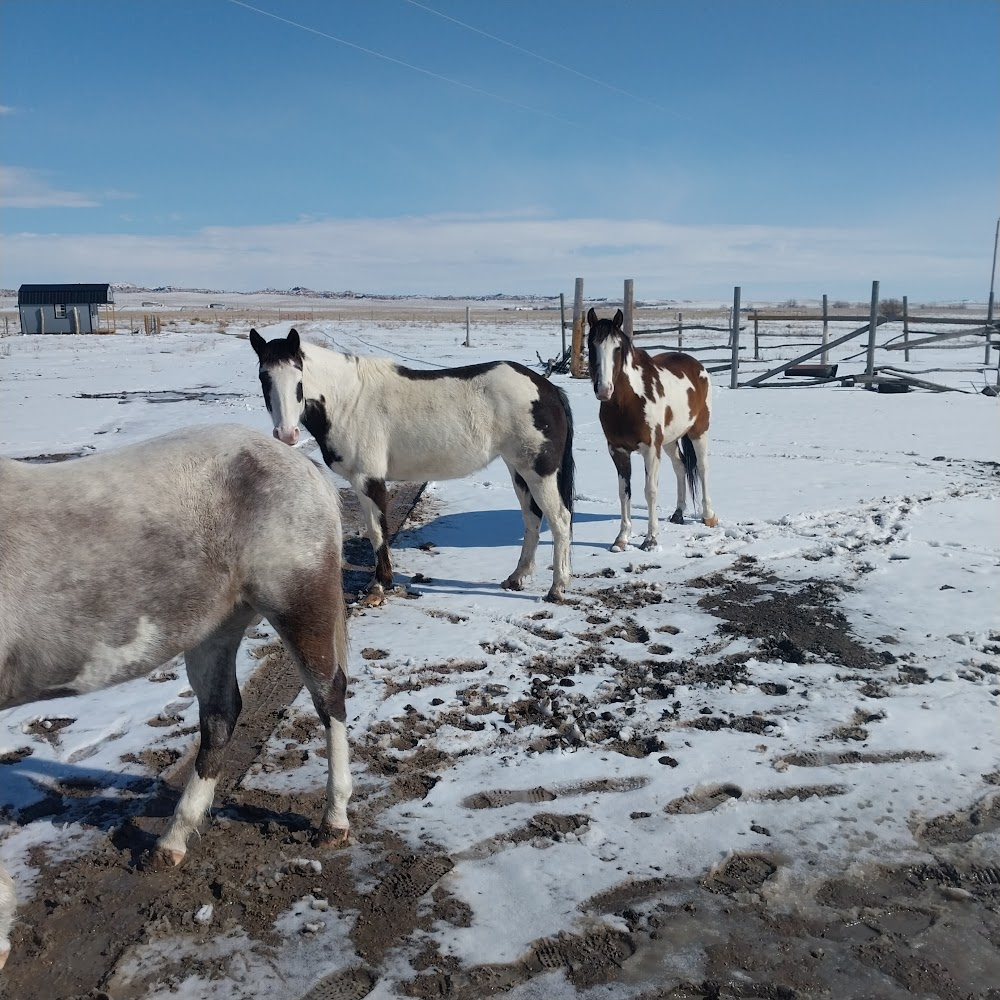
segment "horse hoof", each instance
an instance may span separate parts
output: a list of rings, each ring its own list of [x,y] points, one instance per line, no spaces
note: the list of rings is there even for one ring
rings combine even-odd
[[[385,592],[381,585],[376,585],[369,590],[359,602],[360,606],[370,608],[381,607],[385,602]]]
[[[615,552],[621,552],[625,551],[628,546],[627,541],[618,539],[614,542],[610,548],[610,551]]]
[[[337,849],[349,845],[349,827],[340,828],[329,826],[322,826],[313,837],[314,846],[321,849]]]
[[[564,592],[560,589],[552,588],[545,596],[543,600],[550,603],[560,604],[564,603]]]
[[[640,544],[640,550],[648,552],[658,549],[659,545],[657,538],[647,538]]]
[[[150,872],[162,872],[178,866],[183,861],[186,852],[174,849],[159,848],[145,855],[141,866],[143,870]]]
[[[714,527],[718,525],[718,518],[714,513],[711,517],[705,518],[703,522],[706,526],[710,527]]]
[[[669,519],[671,523],[678,524],[684,524],[684,517],[683,513],[679,510],[675,510]]]
[[[502,582],[501,585],[502,589],[514,591],[523,591],[523,583],[513,576],[511,576]]]

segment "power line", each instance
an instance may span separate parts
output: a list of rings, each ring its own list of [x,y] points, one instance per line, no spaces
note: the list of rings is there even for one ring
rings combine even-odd
[[[500,95],[429,70],[301,23],[289,19],[252,5],[244,0],[229,0],[230,3],[304,31],[308,32],[369,55],[422,74],[436,80],[447,83],[531,113],[536,114],[575,128],[582,127],[578,124],[538,108],[523,104]]]
[[[570,73],[587,81],[623,96],[641,102],[669,115],[689,121],[688,117],[679,112],[667,108],[649,99],[633,93],[582,72],[572,67],[485,31],[415,0],[405,0],[403,1],[436,16],[549,65]]]

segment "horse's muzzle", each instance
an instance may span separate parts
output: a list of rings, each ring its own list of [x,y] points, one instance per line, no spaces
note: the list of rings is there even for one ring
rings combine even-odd
[[[613,394],[613,386],[608,386],[606,387],[600,386],[594,391],[599,401],[605,402],[610,400]]]
[[[298,442],[300,434],[298,426],[290,429],[283,429],[275,428],[273,431],[273,437],[288,445],[293,446]]]

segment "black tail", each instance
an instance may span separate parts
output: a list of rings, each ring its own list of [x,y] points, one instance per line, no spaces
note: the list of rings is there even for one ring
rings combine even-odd
[[[686,481],[692,504],[694,506],[699,486],[697,475],[698,464],[696,451],[689,437],[685,434],[680,441],[680,453],[684,469]]]
[[[561,498],[571,517],[570,530],[572,535],[572,518],[574,507],[574,495],[575,463],[572,450],[574,433],[573,415],[567,395],[561,388],[554,386],[566,416],[567,429],[561,463],[557,476],[557,484]]]

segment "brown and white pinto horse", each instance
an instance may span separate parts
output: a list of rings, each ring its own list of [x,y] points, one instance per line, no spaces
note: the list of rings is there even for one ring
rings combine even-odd
[[[640,547],[646,551],[657,546],[657,523],[656,506],[659,464],[664,447],[673,466],[677,482],[677,504],[670,521],[683,524],[687,485],[694,499],[696,485],[700,485],[703,523],[714,527],[718,520],[713,512],[707,486],[707,439],[711,410],[711,382],[705,369],[695,358],[683,353],[664,353],[652,357],[634,345],[623,329],[623,313],[619,309],[613,319],[599,319],[594,309],[590,309],[588,343],[590,372],[596,396],[600,401],[600,419],[618,475],[622,517],[620,529],[611,549],[620,552],[628,546],[631,533],[631,454],[638,449],[645,463],[645,494],[648,507],[648,532]]]

